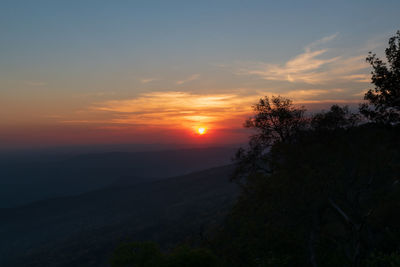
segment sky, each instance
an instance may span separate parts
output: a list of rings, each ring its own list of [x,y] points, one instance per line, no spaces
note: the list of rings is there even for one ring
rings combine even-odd
[[[311,112],[327,108],[334,103],[355,106],[362,101],[363,94],[370,88],[370,66],[364,61],[370,50],[382,57],[388,40],[400,27],[400,1],[249,1],[150,1],[104,1],[100,0],[36,1],[1,0],[0,5],[0,148],[16,148],[87,144],[158,143],[228,144],[244,142],[250,133],[241,127],[245,119],[252,115],[251,106],[262,96],[280,95],[292,99],[296,105],[303,105]],[[196,131],[200,127],[206,128],[206,133],[200,136]]]

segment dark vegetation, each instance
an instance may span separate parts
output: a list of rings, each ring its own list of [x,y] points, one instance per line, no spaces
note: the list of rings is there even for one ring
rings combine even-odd
[[[251,136],[248,148],[239,150],[235,158],[236,170],[231,178],[241,186],[240,197],[220,227],[215,227],[213,231],[196,246],[190,247],[183,245],[174,249],[162,247],[149,243],[125,243],[117,247],[111,260],[112,266],[354,266],[400,266],[400,64],[400,31],[389,40],[389,47],[385,50],[387,63],[370,53],[367,60],[372,66],[372,84],[376,87],[365,94],[366,103],[360,105],[360,113],[352,113],[348,108],[334,105],[328,111],[306,117],[304,108],[294,106],[290,100],[281,97],[263,98],[254,107],[255,115],[245,122],[245,126],[255,130],[255,134]]]

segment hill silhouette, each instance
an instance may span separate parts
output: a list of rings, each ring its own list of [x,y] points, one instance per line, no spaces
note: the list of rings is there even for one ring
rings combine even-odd
[[[234,166],[224,166],[182,176],[132,185],[129,179],[121,180],[114,184],[102,189],[71,197],[61,197],[37,202],[16,208],[0,209],[1,218],[0,225],[0,260],[1,266],[105,266],[108,258],[116,244],[124,240],[154,240],[166,247],[180,242],[187,237],[200,235],[199,230],[221,220],[231,206],[238,193],[237,185],[228,181]]]
[[[26,204],[33,201],[41,200],[52,197],[65,196],[83,193],[110,185],[119,180],[128,178],[131,184],[140,183],[147,180],[152,180],[180,175],[213,167],[229,164],[235,147],[212,147],[210,148],[203,148],[141,152],[116,152],[81,154],[67,156],[58,154],[44,157],[28,156],[5,160],[0,162],[0,208],[13,207]]]

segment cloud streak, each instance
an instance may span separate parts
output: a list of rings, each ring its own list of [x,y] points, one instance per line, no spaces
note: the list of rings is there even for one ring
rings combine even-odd
[[[237,74],[246,75],[254,75],[266,80],[281,81],[304,83],[313,85],[320,84],[325,84],[333,82],[368,82],[369,75],[364,70],[369,67],[365,62],[365,56],[358,56],[346,58],[342,56],[327,57],[328,49],[315,49],[318,47],[331,41],[336,38],[338,34],[334,34],[323,38],[308,45],[304,48],[304,52],[287,61],[285,64],[272,64],[260,62],[251,64],[240,69]]]
[[[120,124],[162,125],[181,126],[193,126],[203,123],[214,123],[249,112],[249,102],[254,101],[252,97],[243,98],[236,94],[208,94],[204,95],[188,93],[188,92],[171,91],[169,92],[156,92],[143,94],[135,98],[124,100],[112,100],[96,104],[89,108],[91,111],[113,113],[114,117],[110,122]]]
[[[143,84],[149,83],[155,81],[159,79],[156,78],[142,78],[144,79],[140,79],[140,82]]]
[[[275,95],[280,95],[292,99],[298,104],[315,103],[327,101],[336,102],[330,98],[337,99],[338,102],[345,102],[345,100],[340,100],[340,96],[343,92],[343,89],[338,88],[329,90],[318,89],[306,90],[292,90],[285,93],[281,93],[269,91],[254,91],[250,93],[242,94],[246,91],[223,94],[198,94],[187,92],[175,91],[144,93],[134,98],[121,100],[114,100],[99,102],[90,106],[88,112],[92,114],[95,113],[104,118],[103,123],[111,125],[138,125],[186,128],[192,128],[201,125],[206,124],[215,128],[221,128],[234,125],[236,129],[240,125],[242,121],[252,113],[252,105],[256,103],[260,97]],[[67,123],[73,123],[70,119]]]
[[[200,78],[200,74],[194,74],[190,76],[186,79],[177,81],[176,84],[178,85],[182,85],[182,84],[196,80]]]

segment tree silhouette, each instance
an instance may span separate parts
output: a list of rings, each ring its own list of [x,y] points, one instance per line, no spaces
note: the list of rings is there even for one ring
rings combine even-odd
[[[354,127],[360,120],[359,115],[350,112],[348,106],[341,107],[338,105],[332,105],[328,112],[324,112],[318,113],[313,116],[311,120],[311,128],[317,131],[321,131],[323,132],[331,130],[341,129],[345,128]]]
[[[253,129],[257,132],[250,137],[248,149],[240,148],[237,152],[234,159],[237,167],[233,179],[239,180],[245,177],[250,173],[259,171],[268,172],[265,156],[270,147],[277,142],[290,142],[295,135],[304,128],[306,124],[306,120],[304,116],[305,111],[304,107],[295,107],[292,100],[279,96],[273,96],[270,98],[266,96],[260,99],[258,103],[253,106],[253,110],[255,111],[255,115],[246,120],[244,127]]]
[[[370,52],[369,56],[366,59],[371,65],[373,69],[371,81],[376,86],[373,90],[371,89],[365,94],[364,99],[370,102],[360,105],[360,112],[371,120],[378,123],[393,124],[400,122],[400,31],[397,31],[396,35],[389,39],[389,46],[385,51],[387,63],[382,60]]]
[[[270,100],[267,96],[259,100],[259,101],[253,108],[256,114],[245,122],[245,127],[257,129],[257,134],[252,136],[253,139],[256,139],[266,146],[269,146],[278,141],[285,142],[289,141],[291,137],[303,127],[305,122],[304,117],[305,110],[303,107],[299,108],[296,108],[290,99],[279,96],[272,96]]]

